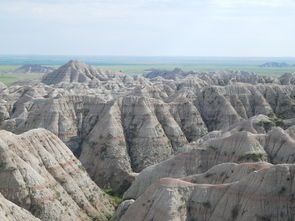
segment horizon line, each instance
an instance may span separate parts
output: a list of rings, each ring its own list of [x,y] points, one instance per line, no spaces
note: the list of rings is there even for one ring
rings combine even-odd
[[[154,57],[163,57],[172,58],[176,57],[191,58],[295,58],[295,54],[294,56],[226,56],[220,55],[222,56],[210,55],[108,55],[88,54],[1,54],[0,52],[0,55],[1,57],[6,56],[45,56],[68,57],[74,56],[93,57],[141,57],[145,58]]]

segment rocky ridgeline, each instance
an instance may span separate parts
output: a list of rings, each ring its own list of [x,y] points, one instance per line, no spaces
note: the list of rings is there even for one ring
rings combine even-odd
[[[256,220],[288,220],[292,215],[292,205],[285,196],[293,194],[292,183],[294,172],[293,166],[295,159],[295,99],[294,74],[284,74],[278,79],[240,71],[200,72],[184,72],[178,68],[172,71],[162,71],[154,70],[143,77],[101,70],[77,61],[71,61],[58,69],[45,75],[40,82],[18,82],[8,87],[0,86],[0,128],[19,134],[29,131],[23,135],[4,135],[15,139],[37,133],[34,128],[45,128],[53,133],[36,130],[56,140],[56,135],[66,144],[81,162],[92,179],[99,187],[111,188],[114,193],[123,195],[124,200],[111,220]],[[102,205],[94,203],[86,196],[94,192],[87,192],[82,206],[76,199],[66,185],[47,168],[43,172],[42,167],[37,167],[37,175],[43,174],[59,183],[58,192],[64,191],[59,200],[49,200],[45,206],[37,200],[25,201],[26,192],[15,197],[1,191],[6,199],[28,210],[41,219],[49,219],[46,208],[60,208],[50,216],[70,218],[66,215],[68,210],[73,210],[77,220],[83,220],[92,217],[107,218],[112,209],[108,199],[97,190],[98,196]],[[280,171],[289,171],[290,176],[288,181],[280,181]],[[18,148],[37,148],[31,143],[24,143],[19,146],[15,140],[13,145]],[[66,210],[62,204],[63,198],[72,200],[71,206]],[[86,191],[79,181],[89,179],[84,171],[85,178],[74,180],[82,191]],[[52,160],[59,162],[59,152],[53,148]],[[76,167],[81,166],[68,149],[69,158],[75,159]],[[47,143],[56,142],[64,149],[68,148],[59,140]],[[37,212],[30,207],[37,202],[37,209],[43,208]],[[54,195],[54,191],[45,188],[46,194]],[[9,145],[9,140],[3,138],[3,145]],[[259,197],[253,199],[254,189]],[[38,153],[34,158],[38,159],[43,156]],[[282,199],[276,205],[274,199]],[[22,186],[30,186],[23,181]],[[286,163],[290,165],[274,166]],[[64,171],[67,175],[71,176],[70,172]]]
[[[222,164],[213,168],[206,173],[180,179],[170,178],[164,178],[152,184],[136,201],[132,200],[124,201],[117,211],[111,221],[117,220],[124,221],[130,220],[141,221],[153,220],[157,221],[176,220],[174,221],[189,220],[218,221],[223,220],[240,220],[244,221],[253,220],[291,220],[295,217],[294,179],[295,165],[291,164],[276,165],[256,163],[238,164]]]
[[[1,193],[0,196],[0,219],[3,221],[16,221],[20,220],[35,221],[39,221],[41,220],[37,218],[31,214],[31,213],[24,209],[16,205],[3,197]]]
[[[179,178],[205,172],[214,166],[229,162],[237,163],[254,162],[269,162],[273,164],[282,164],[284,163],[295,164],[295,138],[294,140],[295,125],[285,130],[279,127],[268,128],[270,131],[266,133],[260,133],[266,130],[261,122],[266,125],[271,124],[271,120],[261,114],[258,117],[254,117],[244,122],[239,123],[235,127],[228,131],[217,134],[210,134],[199,140],[194,149],[181,153],[167,160],[144,169],[136,178],[129,189],[124,194],[124,199],[136,199],[146,190],[148,186],[162,178],[167,177]],[[242,127],[244,131],[240,131]]]
[[[29,220],[35,220],[33,216],[37,217],[43,220],[91,220],[95,219],[100,220],[107,220],[111,215],[113,211],[113,207],[111,199],[97,187],[95,183],[91,180],[82,165],[60,139],[50,132],[44,129],[35,129],[20,135],[15,135],[10,132],[0,130],[0,193],[7,199],[18,206],[14,206],[10,202],[7,206],[7,210],[3,209],[9,221],[15,207],[15,216],[13,220],[21,220],[16,217],[27,216]],[[18,207],[21,207],[31,212],[25,212]]]
[[[278,79],[257,75],[253,73],[228,71],[210,73],[198,72],[184,72],[178,69],[164,74],[160,72],[146,74],[147,78],[100,70],[77,61],[71,61],[53,72],[46,74],[41,81],[30,84],[17,83],[9,87],[1,89],[0,127],[18,134],[36,128],[46,128],[55,134],[66,143],[79,158],[91,176],[99,186],[107,188],[111,187],[116,192],[124,192],[134,178],[134,172],[139,172],[143,169],[167,159],[184,146],[196,141],[211,131],[228,129],[231,125],[260,114],[276,119],[278,118],[291,119],[295,118],[295,92],[292,79],[293,75],[287,74]]]
[[[38,64],[26,64],[14,70],[15,73],[46,73],[51,72],[55,69],[54,68],[40,65]]]

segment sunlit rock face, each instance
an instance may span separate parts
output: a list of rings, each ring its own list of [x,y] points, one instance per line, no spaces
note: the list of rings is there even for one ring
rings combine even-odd
[[[85,167],[90,176],[100,187],[111,188],[116,192],[121,194],[128,189],[138,173],[148,167],[159,163],[172,157],[180,151],[191,149],[198,149],[198,145],[206,141],[216,143],[221,153],[210,150],[203,151],[201,158],[209,160],[207,164],[202,163],[202,168],[195,171],[202,172],[217,164],[229,161],[240,163],[251,160],[254,151],[264,161],[275,163],[292,162],[293,158],[283,155],[277,155],[269,148],[277,135],[287,133],[283,131],[271,131],[273,127],[278,126],[285,130],[295,124],[295,91],[291,75],[284,75],[279,79],[263,76],[241,71],[199,72],[184,72],[178,69],[171,72],[163,72],[159,71],[150,73],[145,76],[129,76],[123,73],[101,70],[77,61],[71,61],[58,69],[45,75],[40,82],[18,82],[9,87],[0,87],[0,128],[19,134],[37,128],[45,128],[59,137],[72,151],[79,159]],[[232,150],[234,145],[239,146],[238,150]],[[293,152],[291,147],[288,153]],[[250,154],[250,158],[244,157]]]
[[[112,214],[114,209],[110,198],[103,193],[100,189],[89,177],[82,165],[65,144],[54,134],[44,129],[34,129],[19,135],[16,135],[3,130],[0,131],[0,189],[1,193],[6,199],[16,204],[16,216],[12,219],[7,218],[7,220],[21,220],[16,217],[26,217],[30,220],[38,220],[31,217],[35,216],[43,220],[91,220],[95,217],[100,220],[107,220]],[[4,210],[11,210],[11,203],[8,203]],[[22,211],[17,207],[21,207],[32,213]]]
[[[294,175],[295,169],[294,164],[273,165],[265,163],[229,164],[220,164],[203,174],[196,175],[180,179],[170,178],[163,178],[150,186],[144,193],[128,206],[126,211],[113,218],[120,221],[131,220],[139,221],[146,220],[173,220],[177,221],[186,220],[201,220],[208,221],[231,220],[292,220],[294,216]]]

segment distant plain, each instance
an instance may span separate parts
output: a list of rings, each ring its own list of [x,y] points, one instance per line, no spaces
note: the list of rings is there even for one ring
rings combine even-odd
[[[31,80],[40,79],[43,75],[40,73],[14,73],[14,70],[24,64],[41,64],[43,65],[57,68],[71,59],[76,59],[105,70],[120,71],[131,75],[142,74],[148,69],[154,68],[152,69],[172,70],[175,68],[180,68],[186,71],[194,70],[195,71],[211,71],[234,70],[240,70],[274,77],[278,77],[283,74],[288,72],[291,73],[295,73],[295,66],[283,67],[260,67],[259,65],[268,62],[285,62],[291,65],[295,65],[295,58],[223,58],[181,57],[110,57],[78,56],[74,57],[68,56],[0,56],[0,81],[7,85],[10,85],[16,81],[21,80]]]

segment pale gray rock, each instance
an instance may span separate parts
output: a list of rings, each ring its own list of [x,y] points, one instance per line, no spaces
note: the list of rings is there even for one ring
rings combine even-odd
[[[6,198],[21,207],[29,211],[35,216],[43,220],[91,220],[95,217],[100,220],[106,220],[113,213],[113,205],[111,199],[97,187],[95,183],[91,180],[82,165],[60,139],[50,132],[44,129],[35,129],[20,135],[15,135],[6,131],[0,131],[0,191]]]
[[[295,215],[294,211],[295,207],[294,200],[294,174],[295,170],[294,165],[283,164],[274,166],[268,165],[250,170],[248,174],[242,177],[234,182],[213,184],[207,183],[193,183],[177,179],[169,178],[164,178],[150,186],[128,209],[119,221],[135,220],[142,221],[148,220],[161,221],[202,220],[207,221],[240,220],[244,221],[253,220],[276,220],[280,221],[287,220],[292,220]]]
[[[0,220],[3,221],[17,221],[21,220],[34,221],[39,221],[41,220],[37,218],[32,215],[31,213],[24,209],[16,205],[4,198],[2,194],[0,192]]]
[[[234,144],[231,140],[235,139],[247,141],[240,151],[230,156],[231,147],[226,152],[224,146],[220,148],[222,154],[228,154],[222,157],[217,151],[211,154],[217,158],[213,160],[207,156],[211,163],[204,166],[202,172],[210,167],[228,160],[235,162],[243,162],[249,160],[242,156],[251,151],[260,154],[267,154],[264,150],[265,134],[272,130],[276,126],[286,129],[294,124],[295,114],[295,91],[293,85],[289,84],[284,85],[277,79],[239,71],[224,71],[208,73],[202,72],[191,72],[185,73],[180,70],[175,70],[171,78],[167,72],[166,77],[157,76],[150,79],[139,76],[132,77],[122,73],[101,70],[77,61],[71,61],[55,71],[44,76],[42,83],[38,82],[12,85],[3,89],[0,94],[0,128],[19,134],[35,128],[44,128],[49,130],[59,137],[74,153],[82,162],[92,179],[100,186],[104,188],[111,188],[118,193],[123,193],[131,184],[135,177],[135,173],[172,157],[178,152],[196,149],[198,145],[204,149],[208,149],[210,140],[216,142]],[[213,150],[207,151],[205,155],[210,155]],[[243,134],[242,130],[250,132]],[[252,147],[259,144],[259,148]],[[244,161],[238,159],[242,157]]]
[[[110,220],[111,221],[119,221],[122,216],[124,215],[127,210],[135,201],[136,200],[131,199],[129,200],[125,200],[120,204],[116,210],[115,214],[113,216]]]
[[[83,63],[75,60],[71,60],[66,64],[56,70],[45,75],[42,79],[42,83],[49,84],[57,84],[62,82],[66,82],[70,83],[74,82],[87,83],[91,81],[100,80],[104,80],[107,78],[105,74],[101,71]]]
[[[279,78],[280,83],[283,85],[291,85],[289,84],[294,85],[295,83],[295,74],[290,73],[286,73],[280,77]]]
[[[54,70],[54,68],[45,66],[38,64],[27,64],[23,65],[15,70],[14,71],[14,72],[19,73],[46,73],[50,72]]]
[[[197,142],[194,150],[178,154],[171,158],[158,164],[148,167],[140,173],[130,187],[124,194],[124,199],[137,199],[151,184],[164,177],[179,178],[205,172],[211,168],[217,165],[228,162],[240,163],[247,162],[268,162],[277,164],[286,163],[295,163],[294,154],[295,149],[294,134],[293,128],[288,129],[285,131],[281,128],[275,127],[266,134],[255,134],[245,131],[237,131],[233,129],[232,132],[226,132],[213,138]],[[263,116],[259,116],[260,120]]]
[[[1,82],[0,83],[0,91],[5,89],[6,88],[7,88],[5,84]]]

